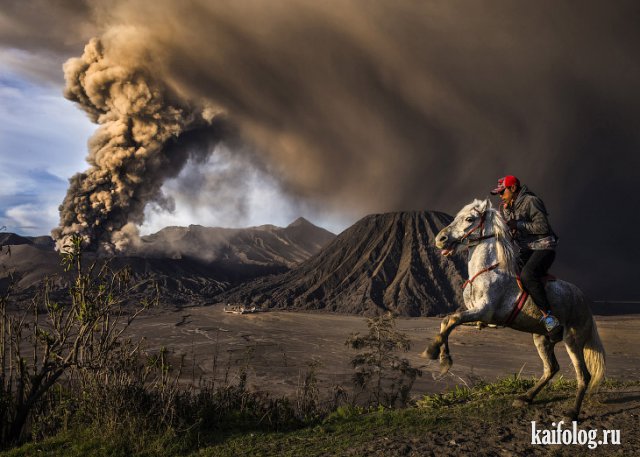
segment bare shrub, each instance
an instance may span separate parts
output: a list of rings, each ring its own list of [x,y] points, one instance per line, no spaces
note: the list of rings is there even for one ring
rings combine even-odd
[[[352,334],[347,340],[345,344],[356,350],[360,351],[353,358],[351,362],[355,370],[353,381],[360,394],[368,395],[368,404],[391,408],[397,405],[406,406],[409,399],[409,394],[417,376],[422,376],[421,370],[413,367],[407,359],[399,357],[396,352],[400,350],[407,352],[410,348],[410,341],[404,334],[396,330],[394,316],[388,313],[367,320],[369,332],[362,336],[358,333]]]
[[[45,279],[42,289],[22,311],[10,313],[7,308],[9,293],[0,299],[1,322],[0,331],[0,383],[2,394],[0,405],[0,444],[5,445],[18,441],[22,436],[26,425],[33,412],[42,407],[42,400],[50,396],[51,390],[63,376],[70,376],[73,370],[100,371],[113,362],[115,351],[121,346],[123,333],[140,313],[153,304],[150,300],[132,305],[127,302],[141,284],[132,282],[128,269],[113,271],[106,261],[99,267],[97,262],[84,269],[80,237],[74,237],[66,253],[61,254],[65,271],[73,273],[73,279],[68,289],[69,294],[68,301],[55,301],[51,294],[51,279]]]

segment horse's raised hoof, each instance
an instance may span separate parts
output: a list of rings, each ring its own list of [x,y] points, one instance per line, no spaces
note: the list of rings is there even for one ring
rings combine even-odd
[[[452,365],[452,359],[449,355],[445,355],[440,357],[440,371],[442,375],[446,374],[450,369]]]
[[[523,395],[518,397],[513,401],[512,406],[515,407],[520,408],[529,406],[532,402],[532,399],[529,398]]]

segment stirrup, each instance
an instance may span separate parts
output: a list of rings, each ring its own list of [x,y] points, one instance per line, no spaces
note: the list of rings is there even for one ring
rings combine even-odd
[[[545,326],[546,329],[549,333],[556,329],[560,324],[559,320],[555,317],[550,314],[549,314],[545,317],[544,315],[541,319],[541,320]]]

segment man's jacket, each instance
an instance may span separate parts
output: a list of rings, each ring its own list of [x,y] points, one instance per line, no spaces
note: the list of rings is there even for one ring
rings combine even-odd
[[[546,249],[555,249],[558,238],[553,231],[548,220],[548,213],[542,200],[532,192],[528,190],[527,186],[522,186],[515,200],[508,207],[503,204],[500,207],[502,214],[506,221],[513,220],[517,221],[517,232],[515,240],[518,245],[521,249],[531,249],[535,250]]]

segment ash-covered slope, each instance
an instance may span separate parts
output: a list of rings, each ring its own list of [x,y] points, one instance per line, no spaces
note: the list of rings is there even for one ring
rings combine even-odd
[[[27,237],[23,237],[19,235],[12,233],[4,232],[6,233],[0,233],[0,246],[22,245],[29,244],[33,244],[33,241]]]
[[[215,261],[246,265],[282,265],[290,268],[310,258],[335,238],[334,234],[309,222],[303,218],[299,218],[287,227],[283,228],[270,225],[239,229],[208,227],[193,225],[186,227],[167,227],[154,234],[142,237],[142,242],[132,254],[147,257],[164,257],[175,258],[190,257],[208,262]]]
[[[108,259],[98,258],[91,252],[84,253],[85,265],[109,261],[114,270],[129,266],[135,279],[146,281],[151,292],[156,284],[160,287],[163,303],[178,305],[210,301],[218,294],[234,286],[261,276],[282,273],[289,270],[290,266],[309,258],[335,237],[335,235],[301,218],[285,228],[266,226],[243,229],[225,229],[196,226],[167,228],[144,239],[141,248],[126,255]],[[0,258],[0,293],[12,283],[16,294],[27,297],[35,291],[45,277],[55,277],[55,285],[61,290],[70,279],[70,275],[63,271],[59,254],[54,249],[53,240],[49,237],[24,237],[4,232],[0,237],[0,244],[3,248]]]
[[[466,266],[461,258],[445,259],[434,246],[434,236],[452,220],[451,216],[438,212],[419,212],[415,211],[380,214],[367,216],[342,233],[321,252],[291,271],[275,277],[261,278],[223,294],[220,298],[224,302],[254,303],[266,307],[304,309],[322,309],[332,311],[370,315],[390,310],[406,316],[431,316],[452,311],[462,304],[461,287]]]
[[[108,261],[114,271],[129,267],[133,278],[143,284],[143,288],[138,289],[142,296],[152,294],[158,285],[161,295],[161,302],[166,305],[183,305],[189,303],[195,304],[211,299],[223,291],[242,282],[264,275],[284,272],[288,269],[281,265],[239,265],[216,261],[208,263],[189,258],[176,259],[131,257],[120,256],[111,258],[97,258],[94,252],[85,252],[83,256],[83,265],[88,266],[96,262],[99,266]],[[20,300],[31,297],[40,286],[45,277],[53,278],[53,291],[63,291],[72,279],[72,273],[65,272],[61,265],[61,257],[49,243],[44,247],[35,243],[23,243],[12,245],[4,245],[0,262],[0,294],[12,283],[13,296]]]

